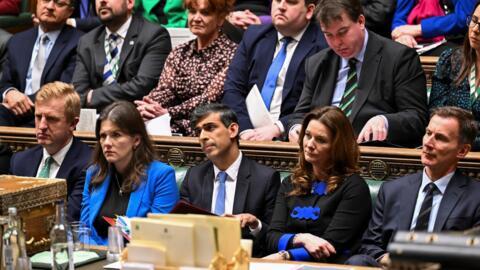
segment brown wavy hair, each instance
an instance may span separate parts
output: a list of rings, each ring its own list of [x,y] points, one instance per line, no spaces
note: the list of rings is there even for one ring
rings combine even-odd
[[[313,120],[317,120],[328,128],[332,135],[330,158],[330,162],[324,170],[329,176],[326,180],[327,188],[327,194],[336,190],[346,177],[359,171],[358,165],[359,155],[359,148],[355,138],[353,127],[343,112],[339,108],[332,106],[329,106],[315,109],[305,116],[299,136],[299,147],[298,162],[292,173],[291,180],[294,189],[287,195],[294,196],[305,195],[311,193],[312,183],[316,180],[313,172],[313,168],[312,164],[306,161],[304,153],[303,140],[307,126]]]
[[[455,85],[459,86],[465,78],[469,75],[471,67],[476,64],[476,57],[477,59],[476,51],[471,47],[469,37],[469,28],[464,39],[463,47],[462,52],[462,63],[460,71],[458,76],[455,80]],[[480,4],[480,1],[477,1],[473,10],[471,14],[470,15],[470,19],[474,13],[476,9]],[[467,27],[470,28],[469,24]]]
[[[92,187],[99,185],[104,181],[109,172],[113,170],[112,164],[108,163],[103,153],[100,143],[100,129],[103,121],[108,120],[115,124],[121,131],[131,136],[139,135],[140,139],[140,143],[133,151],[132,159],[127,168],[122,185],[121,190],[128,193],[134,191],[140,184],[147,168],[150,163],[156,159],[154,149],[151,141],[148,135],[143,121],[137,109],[131,102],[125,101],[117,101],[105,108],[97,119],[95,132],[97,140],[93,156],[93,165],[97,166],[97,171],[91,182]]]

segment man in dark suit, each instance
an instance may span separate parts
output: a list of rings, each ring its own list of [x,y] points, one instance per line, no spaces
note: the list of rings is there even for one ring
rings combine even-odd
[[[43,84],[54,81],[71,82],[74,69],[77,44],[82,32],[64,24],[73,11],[74,0],[60,0],[58,1],[37,1],[36,14],[40,25],[26,31],[16,34],[9,40],[7,50],[7,58],[0,83],[0,96],[2,103],[0,107],[0,125],[17,126],[33,126],[33,107],[35,99],[35,94]]]
[[[72,85],[60,82],[45,84],[38,93],[35,103],[35,128],[38,145],[22,152],[14,154],[11,160],[10,169],[12,175],[23,176],[66,179],[67,187],[67,217],[69,221],[79,221],[83,188],[85,177],[85,171],[90,161],[91,151],[88,146],[73,136],[73,132],[79,119],[80,109],[80,99]]]
[[[302,93],[289,126],[289,132],[290,140],[296,141],[298,137],[297,133],[304,115],[315,107],[332,105],[340,107],[350,119],[357,135],[359,143],[370,141],[386,141],[390,143],[405,146],[419,146],[428,117],[427,110],[426,79],[417,54],[414,50],[381,37],[374,33],[366,30],[362,7],[359,0],[324,0],[319,6],[317,18],[330,48],[324,50],[308,59],[305,65],[306,78]]]
[[[475,138],[478,127],[471,113],[457,107],[441,107],[434,110],[423,139],[423,147],[420,160],[425,167],[423,172],[410,175],[392,181],[386,182],[381,186],[369,226],[364,235],[360,251],[361,255],[355,255],[349,259],[348,264],[374,266],[388,265],[390,260],[386,248],[397,230],[411,230],[435,232],[442,231],[462,231],[480,225],[480,182],[463,175],[456,168],[459,160],[467,155]]]
[[[238,140],[238,121],[234,112],[224,105],[220,104],[208,104],[196,109],[192,116],[192,125],[199,134],[199,140],[203,151],[209,160],[189,169],[180,189],[181,198],[201,208],[219,215],[236,216],[241,222],[243,238],[254,238],[253,256],[262,256],[265,235],[272,216],[276,196],[280,183],[279,173],[268,167],[259,164],[245,157],[239,149]]]
[[[96,0],[96,6],[97,14],[103,24],[82,37],[79,43],[77,52],[78,56],[73,80],[76,90],[80,93],[83,107],[95,108],[100,110],[107,105],[117,100],[126,100],[131,101],[143,98],[157,83],[167,56],[171,50],[171,44],[169,34],[163,27],[150,23],[139,17],[132,16],[134,0]]]
[[[240,137],[245,140],[271,140],[275,138],[280,138],[286,129],[289,117],[293,111],[299,99],[305,75],[303,67],[305,59],[327,46],[316,23],[311,21],[315,7],[315,0],[309,0],[289,1],[283,0],[281,1],[273,1],[271,10],[272,24],[250,26],[244,35],[230,66],[225,82],[223,103],[232,108],[239,115]],[[254,127],[248,113],[246,102],[247,96],[255,84],[261,93],[264,104],[271,115],[274,124]]]

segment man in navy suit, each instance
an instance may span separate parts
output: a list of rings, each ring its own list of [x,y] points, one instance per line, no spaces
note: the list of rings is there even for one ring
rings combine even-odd
[[[467,155],[475,138],[478,128],[473,116],[470,112],[456,107],[440,107],[433,111],[432,116],[423,139],[423,147],[420,160],[425,167],[423,172],[410,175],[383,184],[380,189],[369,226],[364,235],[360,251],[361,255],[356,255],[348,260],[348,264],[371,266],[387,266],[390,261],[386,248],[397,230],[411,230],[435,232],[442,231],[462,231],[480,225],[480,182],[463,175],[457,169],[457,164],[459,160]]]
[[[223,104],[208,104],[196,109],[192,116],[192,125],[199,134],[199,140],[203,151],[209,160],[188,170],[180,190],[181,198],[201,208],[219,215],[234,216],[241,220],[242,232],[242,238],[254,238],[253,256],[262,256],[265,235],[272,216],[277,192],[280,184],[279,173],[271,168],[261,165],[245,157],[239,149],[238,142],[238,122],[235,113]]]
[[[11,174],[19,176],[23,176],[66,179],[67,185],[67,217],[69,221],[79,220],[85,175],[85,171],[90,161],[91,151],[88,146],[73,136],[73,132],[79,119],[80,109],[80,97],[74,90],[73,85],[59,82],[45,84],[38,93],[35,103],[35,129],[37,140],[39,145],[13,155],[10,166]]]
[[[37,0],[36,15],[39,22],[38,26],[15,35],[10,39],[7,49],[7,60],[4,66],[3,75],[0,82],[0,97],[2,104],[0,108],[0,125],[17,126],[33,126],[33,108],[36,93],[44,83],[55,81],[71,82],[75,65],[76,47],[82,32],[64,24],[73,11],[74,0]]]
[[[241,139],[250,140],[270,140],[281,137],[287,126],[287,122],[299,99],[303,85],[305,75],[304,68],[304,62],[307,57],[314,54],[327,46],[317,24],[311,21],[315,7],[315,0],[301,0],[295,1],[281,0],[272,2],[271,12],[272,24],[250,26],[244,35],[230,66],[225,82],[223,103],[229,106],[238,114]],[[254,127],[247,111],[246,98],[255,84],[261,93],[265,105],[272,117],[274,124]]]

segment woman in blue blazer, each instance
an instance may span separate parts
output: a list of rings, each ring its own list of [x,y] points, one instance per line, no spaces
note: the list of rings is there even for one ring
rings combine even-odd
[[[435,108],[445,106],[456,106],[472,112],[477,122],[480,120],[480,81],[478,59],[480,55],[480,2],[477,2],[474,10],[468,21],[468,32],[464,42],[463,48],[446,50],[440,57],[437,63],[436,70],[432,78],[432,86],[429,99],[429,109],[432,110]],[[480,135],[477,136],[472,147],[473,151],[480,151]]]
[[[154,150],[140,115],[134,105],[125,101],[119,101],[112,104],[105,109],[97,120],[96,129],[97,144],[94,153],[93,164],[87,171],[82,203],[81,222],[91,229],[91,244],[98,245],[107,245],[109,224],[105,221],[103,217],[115,218],[116,216],[139,217],[144,217],[149,213],[166,213],[170,211],[179,199],[179,194],[175,179],[174,169],[167,165],[155,160]]]

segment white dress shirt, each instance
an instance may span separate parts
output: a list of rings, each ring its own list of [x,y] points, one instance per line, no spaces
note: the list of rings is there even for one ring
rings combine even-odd
[[[242,159],[243,153],[240,151],[237,158],[225,171],[227,174],[227,178],[225,184],[225,214],[233,214],[233,208],[235,196],[236,185],[238,174]],[[214,212],[218,190],[219,182],[218,178],[218,174],[221,170],[216,166],[214,164],[214,185],[212,197],[211,212]],[[257,218],[259,224],[257,228],[253,229],[249,228],[252,235],[255,236],[261,231],[262,227],[262,222]]]
[[[61,165],[63,161],[73,142],[73,136],[68,143],[61,149],[56,153],[52,155],[53,161],[50,166],[49,174],[49,178],[56,178],[56,176]],[[47,149],[43,148],[43,156],[40,164],[38,168],[37,167],[37,172],[36,177],[38,177],[41,171],[45,164],[46,159],[51,155],[45,150]]]
[[[454,174],[454,171],[433,182],[426,173],[426,171],[424,168],[422,176],[422,182],[420,188],[418,192],[417,199],[413,216],[410,228],[412,230],[415,228],[420,209],[426,195],[426,191],[424,191],[426,185],[432,182],[434,183],[440,192],[441,193],[436,193],[433,197],[428,227],[428,232],[432,232],[433,230],[440,204],[446,189]]]

